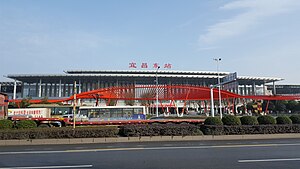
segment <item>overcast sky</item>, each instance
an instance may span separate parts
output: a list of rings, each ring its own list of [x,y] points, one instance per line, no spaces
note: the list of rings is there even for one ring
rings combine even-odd
[[[240,75],[268,77],[280,77],[286,79],[281,83],[290,84],[300,84],[300,0],[294,0],[93,0],[50,0],[46,1],[14,0],[0,0],[0,81],[8,81],[3,76],[10,74],[61,74],[65,70],[154,70],[153,63],[159,63],[163,68],[165,64],[171,64],[171,68],[165,70],[175,70],[216,71],[216,63],[212,58],[222,58],[219,71],[236,72]],[[129,63],[137,63],[137,69],[129,68]],[[148,68],[141,68],[141,63],[148,63]]]

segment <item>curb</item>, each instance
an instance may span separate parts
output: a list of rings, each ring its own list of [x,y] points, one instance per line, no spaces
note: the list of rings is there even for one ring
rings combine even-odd
[[[104,143],[111,143],[134,142],[150,142],[173,141],[197,141],[230,140],[243,140],[266,139],[300,139],[300,133],[296,134],[268,134],[246,135],[216,135],[188,136],[161,136],[147,137],[149,136],[143,137],[126,137],[104,138],[82,138],[60,139],[44,139],[22,140],[0,140],[0,146],[21,145],[49,145],[72,144],[81,144]]]

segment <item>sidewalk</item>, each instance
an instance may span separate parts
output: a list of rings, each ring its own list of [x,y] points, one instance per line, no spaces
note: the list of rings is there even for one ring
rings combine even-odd
[[[300,133],[295,133],[297,134],[271,134],[243,135],[222,135],[214,136],[210,135],[196,136],[184,136],[186,137],[178,136],[160,136],[148,137],[150,136],[144,137],[127,137],[105,138],[83,138],[61,139],[44,139],[22,140],[0,140],[0,146],[17,145],[37,145],[70,144],[78,144],[101,143],[110,143],[133,142],[149,142],[154,141],[158,142],[163,141],[197,141],[220,140],[236,140],[271,139],[284,139],[293,138],[297,139],[298,137],[300,140]]]

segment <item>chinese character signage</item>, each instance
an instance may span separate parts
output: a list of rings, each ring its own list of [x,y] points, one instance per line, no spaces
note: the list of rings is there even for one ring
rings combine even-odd
[[[170,69],[172,68],[172,64],[168,63],[166,63],[162,64],[162,66],[158,63],[149,64],[145,62],[139,63],[134,62],[130,62],[129,64],[129,68],[133,69],[140,68],[145,69],[152,68],[157,69],[159,67],[166,69]]]

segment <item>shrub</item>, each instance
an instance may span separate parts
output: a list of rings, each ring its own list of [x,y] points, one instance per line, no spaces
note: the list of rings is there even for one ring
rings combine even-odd
[[[256,117],[254,116],[244,116],[240,118],[241,124],[244,125],[258,125],[258,122]]]
[[[119,129],[115,126],[99,126],[95,127],[79,127],[74,130],[74,129],[69,127],[55,128],[35,128],[31,129],[13,130],[0,130],[0,140],[21,139],[54,139],[75,138],[91,138],[112,137],[117,137],[119,132]]]
[[[223,125],[223,124],[222,120],[218,117],[209,117],[205,119],[204,124],[207,125]]]
[[[29,128],[36,128],[37,126],[36,122],[32,120],[20,120],[22,121],[18,121],[16,124],[16,128],[20,129]]]
[[[267,116],[259,116],[257,119],[259,124],[264,124],[262,125],[269,124],[276,124],[276,121],[274,117],[269,115],[265,115]]]
[[[11,129],[13,126],[13,122],[10,120],[9,120],[3,119],[5,120],[0,120],[0,129]]]
[[[227,115],[223,117],[222,120],[223,124],[226,125],[241,125],[241,122],[239,118],[235,116],[231,115]]]
[[[292,124],[292,121],[288,116],[284,115],[282,116],[278,116],[276,119],[277,124]]]
[[[189,124],[150,124],[152,125],[146,124],[137,124],[135,125],[125,125],[120,128],[120,135],[123,136],[129,137],[136,136],[178,136],[197,135],[201,135],[203,134],[199,127],[195,125]]]
[[[222,125],[203,125],[202,124],[201,129],[205,136],[206,135],[223,135],[224,133],[224,126]]]
[[[293,124],[300,124],[300,115],[293,115],[289,117],[291,118],[289,119],[291,119]]]

